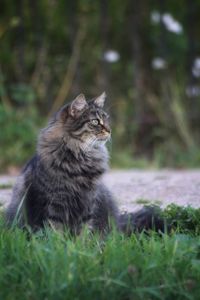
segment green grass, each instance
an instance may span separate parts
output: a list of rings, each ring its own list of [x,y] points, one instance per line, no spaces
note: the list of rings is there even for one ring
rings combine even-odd
[[[0,190],[3,189],[9,189],[13,187],[13,184],[11,183],[3,183],[1,184],[0,182]]]
[[[149,205],[161,205],[162,203],[162,201],[158,200],[152,200],[142,199],[138,199],[135,201],[134,199],[134,203],[138,204]]]
[[[16,228],[8,229],[1,222],[0,229],[0,299],[8,300],[13,299],[42,299],[116,299],[143,299],[199,299],[200,291],[200,238],[195,228],[200,229],[200,218],[194,219],[200,215],[200,210],[195,210],[182,208],[182,212],[177,206],[171,206],[163,213],[174,222],[179,210],[178,218],[182,218],[182,223],[179,223],[179,230],[169,235],[165,234],[159,235],[153,232],[148,235],[143,233],[127,237],[114,231],[103,240],[97,235],[91,236],[86,229],[82,236],[75,239],[70,238],[69,235],[47,230],[43,233],[27,237],[26,233]],[[189,221],[189,217],[192,225],[186,234],[184,233]]]
[[[157,165],[152,162],[148,161],[148,159],[144,158],[140,158],[134,159],[133,155],[129,150],[125,149],[116,151],[116,148],[114,152],[110,151],[111,153],[111,167],[114,169],[129,169],[133,168],[140,169],[144,169],[153,167],[157,167]]]

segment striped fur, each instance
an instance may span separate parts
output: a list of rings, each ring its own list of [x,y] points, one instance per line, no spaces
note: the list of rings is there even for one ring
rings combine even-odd
[[[92,229],[98,229],[102,231],[108,230],[110,217],[117,221],[118,211],[110,193],[102,183],[101,178],[108,166],[108,155],[105,144],[110,135],[110,129],[108,120],[108,116],[102,109],[105,95],[102,95],[92,101],[86,102],[84,96],[80,94],[72,103],[62,107],[49,122],[48,126],[42,129],[38,139],[37,150],[35,156],[27,163],[18,179],[14,188],[11,202],[7,210],[7,219],[10,224],[16,218],[17,210],[22,228],[26,223],[34,230],[42,228],[47,224],[58,229],[66,227],[71,233],[76,234],[80,232],[83,224],[88,223]],[[23,209],[19,210],[19,205],[24,198]]]

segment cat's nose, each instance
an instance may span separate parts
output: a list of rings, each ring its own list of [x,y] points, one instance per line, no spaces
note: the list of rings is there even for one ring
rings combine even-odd
[[[110,133],[111,133],[111,129],[109,128],[107,128],[107,132]]]
[[[104,123],[104,131],[110,134],[111,132],[111,130],[109,126],[106,126]]]
[[[103,123],[103,120],[101,124],[102,126],[102,130],[106,132],[104,133],[108,133],[111,134],[111,129],[109,123],[105,121]]]

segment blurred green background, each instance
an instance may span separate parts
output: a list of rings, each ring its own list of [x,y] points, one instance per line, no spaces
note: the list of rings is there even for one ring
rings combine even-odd
[[[200,167],[200,9],[200,1],[150,0],[95,0],[34,0],[1,0],[0,19],[0,172],[6,171],[10,166],[21,166],[34,152],[38,131],[57,108],[82,92],[89,98],[96,96],[106,90],[108,97],[107,106],[112,118],[113,137],[110,146],[113,167],[175,167],[179,168],[190,167]]]

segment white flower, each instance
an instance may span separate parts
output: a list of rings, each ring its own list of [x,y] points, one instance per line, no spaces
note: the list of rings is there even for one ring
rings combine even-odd
[[[152,11],[151,14],[151,22],[155,24],[158,24],[160,22],[161,16],[159,12],[157,11]]]
[[[110,63],[112,63],[117,62],[120,58],[120,56],[118,52],[114,50],[110,49],[111,50],[107,50],[104,54],[103,56],[104,60]]]
[[[196,57],[198,58],[195,58],[192,69],[192,72],[195,77],[200,77],[200,57]]]
[[[161,15],[158,11],[155,10],[151,12],[151,22],[155,24],[159,24],[161,20],[168,31],[178,34],[181,34],[183,32],[183,28],[181,24],[176,20],[173,17],[170,13],[165,13]]]
[[[196,57],[198,58],[195,58],[194,63],[195,68],[196,68],[200,69],[200,57]]]
[[[192,97],[196,97],[200,95],[200,87],[195,85],[191,85],[186,88],[186,92],[187,96]]]
[[[155,57],[152,61],[152,67],[153,69],[157,69],[157,70],[166,68],[166,62],[163,58],[159,57]]]
[[[181,24],[176,20],[175,20],[171,14],[167,13],[166,13],[162,15],[162,20],[167,30],[173,32],[177,34],[181,34],[183,32],[183,28]]]

